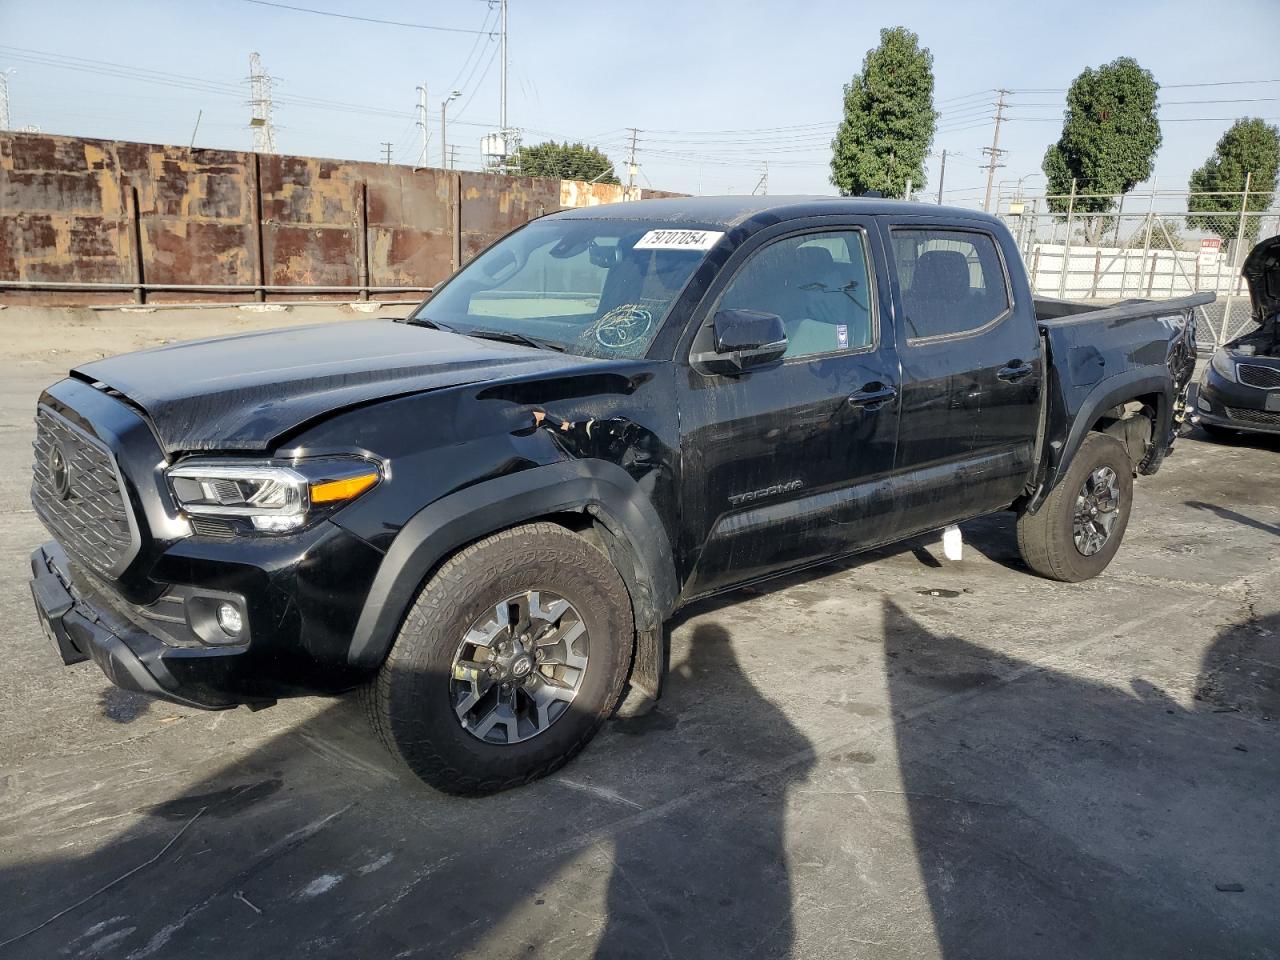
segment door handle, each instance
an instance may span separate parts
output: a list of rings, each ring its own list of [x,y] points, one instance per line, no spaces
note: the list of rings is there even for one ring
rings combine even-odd
[[[848,397],[847,401],[850,406],[874,410],[897,397],[898,391],[894,386],[877,382],[873,382],[868,384]]]
[[[1019,360],[1014,360],[997,372],[997,379],[1006,382],[1015,383],[1033,374],[1034,370],[1032,366]]]

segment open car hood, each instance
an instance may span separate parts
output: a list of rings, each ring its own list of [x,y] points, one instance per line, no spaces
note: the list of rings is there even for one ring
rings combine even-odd
[[[1242,274],[1249,286],[1255,319],[1261,324],[1276,323],[1280,310],[1280,234],[1258,243],[1246,259],[1242,268]]]
[[[74,376],[109,387],[146,412],[167,454],[205,450],[262,451],[305,424],[360,404],[404,395],[512,377],[548,373],[599,361],[383,320],[368,320],[295,327],[171,345],[91,362],[74,369]]]

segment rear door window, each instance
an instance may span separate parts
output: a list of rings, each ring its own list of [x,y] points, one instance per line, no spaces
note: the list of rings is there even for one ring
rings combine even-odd
[[[980,231],[915,228],[897,228],[892,231],[892,250],[903,303],[905,332],[909,341],[961,336],[982,329],[1003,317],[1011,307],[1007,274],[993,237]]]

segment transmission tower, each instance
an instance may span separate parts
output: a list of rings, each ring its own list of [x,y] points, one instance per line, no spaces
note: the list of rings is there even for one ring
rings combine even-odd
[[[9,71],[0,71],[0,130],[8,130],[11,126],[8,84],[8,79],[7,75]]]
[[[248,79],[250,86],[251,99],[247,102],[251,109],[250,127],[253,134],[253,150],[258,153],[271,154],[276,153],[275,133],[272,117],[273,104],[271,96],[273,81],[263,66],[259,54],[255,52],[250,55],[250,75]]]

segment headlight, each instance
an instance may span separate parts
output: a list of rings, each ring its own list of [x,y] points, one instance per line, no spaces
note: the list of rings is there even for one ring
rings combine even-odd
[[[1222,377],[1231,382],[1238,382],[1235,367],[1235,361],[1225,349],[1219,349],[1214,354],[1211,360],[1211,368]]]
[[[176,502],[188,515],[221,517],[247,525],[258,532],[275,533],[295,530],[316,517],[354,499],[375,485],[381,478],[380,466],[367,460],[353,458],[304,460],[282,464],[217,461],[187,461],[168,469],[167,474]]]

